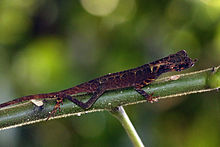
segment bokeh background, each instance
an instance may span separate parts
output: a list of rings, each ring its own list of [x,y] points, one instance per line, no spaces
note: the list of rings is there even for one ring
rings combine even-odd
[[[220,0],[163,0],[159,1],[151,0],[146,1],[136,0],[71,0],[67,1],[53,0],[0,0],[0,103],[25,95],[49,92],[65,89],[110,72],[120,71],[138,66],[183,49],[187,51],[191,57],[200,60],[194,67],[186,72],[194,71],[219,65],[220,61]],[[163,100],[156,104],[141,104],[125,107],[128,113],[145,145],[157,147],[190,147],[194,146],[205,147],[215,147],[220,146],[220,98],[218,92],[195,94],[173,99]],[[0,146],[46,147],[69,146],[76,146],[89,147],[102,146],[106,147],[121,146],[131,147],[132,145],[120,123],[107,112],[96,113],[45,122],[3,131],[0,132]]]

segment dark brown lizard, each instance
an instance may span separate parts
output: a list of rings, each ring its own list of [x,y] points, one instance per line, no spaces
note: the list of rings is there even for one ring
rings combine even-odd
[[[0,104],[0,108],[1,108],[18,103],[25,101],[37,99],[56,98],[56,104],[53,109],[52,114],[56,113],[57,109],[60,109],[60,105],[64,101],[62,100],[67,99],[71,101],[80,107],[84,109],[89,109],[98,99],[105,91],[124,88],[128,87],[132,87],[140,94],[145,97],[148,102],[153,102],[157,100],[151,95],[153,94],[148,94],[141,88],[151,83],[156,79],[163,73],[174,71],[180,71],[192,67],[197,60],[193,60],[189,58],[185,50],[181,50],[175,54],[172,54],[168,56],[145,65],[135,68],[119,72],[108,74],[78,85],[71,88],[56,92],[49,93],[43,94],[38,94],[21,97],[11,101],[4,103]],[[84,93],[84,92],[93,94],[89,100],[85,103],[78,100],[72,95],[80,93]]]

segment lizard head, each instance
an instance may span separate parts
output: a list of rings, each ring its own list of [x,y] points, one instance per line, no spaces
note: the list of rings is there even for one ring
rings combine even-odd
[[[175,54],[168,56],[168,61],[170,64],[170,68],[175,71],[179,71],[190,68],[190,67],[194,66],[194,65],[197,60],[198,59],[194,59],[194,60],[189,57],[188,56],[185,50],[182,50],[180,51]]]
[[[155,73],[159,75],[166,72],[173,71],[180,71],[186,69],[187,69],[193,66],[197,60],[198,59],[194,59],[194,60],[189,57],[188,56],[185,50],[182,50],[174,54],[172,54],[159,60],[152,62],[149,65],[152,72],[153,73]]]

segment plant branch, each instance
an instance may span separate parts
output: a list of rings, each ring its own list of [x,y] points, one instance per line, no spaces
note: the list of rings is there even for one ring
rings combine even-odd
[[[126,131],[128,135],[134,146],[135,147],[144,147],[144,146],[134,127],[125,111],[123,107],[122,106],[118,106],[120,107],[117,107],[111,111],[110,112],[112,115],[118,119]]]
[[[195,72],[167,77],[156,80],[155,82],[143,88],[146,92],[150,93],[154,93],[154,96],[158,96],[158,99],[162,99],[195,93],[204,92],[215,90],[220,87],[220,66],[217,67]],[[116,107],[146,102],[144,98],[131,88],[117,90],[105,92],[90,110],[85,111],[77,106],[71,102],[66,100],[61,107],[62,111],[57,113],[55,117],[51,117],[50,119],[62,118],[75,115],[78,116],[86,113],[106,110],[109,111]],[[55,103],[55,99],[47,99],[44,103],[43,108],[35,106],[32,102],[29,101],[9,107],[4,108],[0,110],[0,130],[17,127],[42,121],[46,120],[50,111],[53,109]],[[92,96],[88,94],[84,95],[78,95],[77,98],[81,100],[86,101]]]

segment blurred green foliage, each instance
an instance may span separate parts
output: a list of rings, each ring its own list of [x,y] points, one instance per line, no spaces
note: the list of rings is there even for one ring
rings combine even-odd
[[[41,1],[33,0],[0,0],[0,7],[0,96],[0,102],[8,101],[16,97],[37,93],[56,91],[67,88],[110,72],[114,72],[135,67],[183,49],[187,51],[192,58],[199,58],[198,62],[191,71],[202,69],[219,65],[220,57],[220,0],[199,0],[195,1],[183,0],[160,1],[122,0],[103,1],[99,0],[60,1],[52,0]],[[172,146],[176,147],[187,146],[220,146],[220,116],[220,102],[218,93],[196,94],[174,99],[164,100],[156,104],[140,104],[126,108],[144,143],[149,146]],[[107,113],[97,113],[46,122],[0,132],[0,146],[86,146],[132,146],[125,132],[117,120]]]

